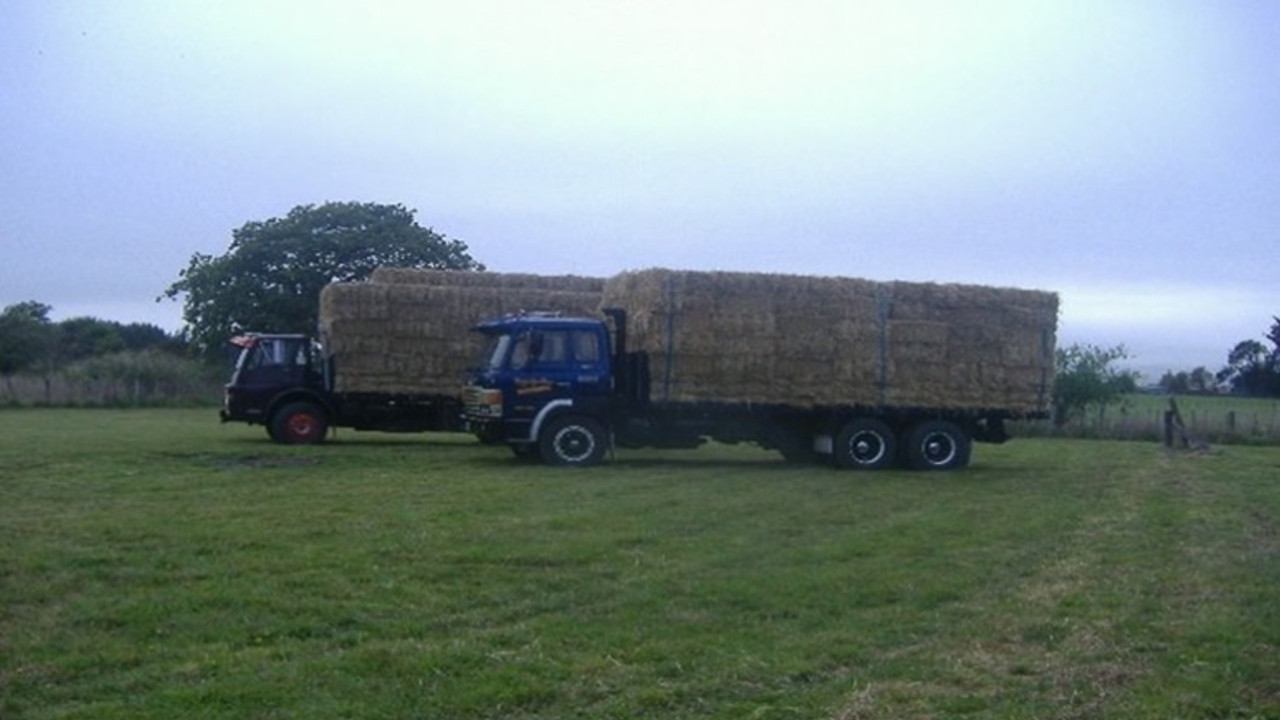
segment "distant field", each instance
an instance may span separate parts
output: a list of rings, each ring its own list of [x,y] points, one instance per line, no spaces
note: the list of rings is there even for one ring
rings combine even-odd
[[[1154,443],[1037,439],[976,448],[971,469],[950,474],[857,473],[789,466],[750,448],[716,447],[680,453],[627,452],[604,467],[577,472],[519,463],[506,451],[453,436],[388,436],[344,433],[325,447],[272,446],[259,428],[219,425],[210,410],[0,410],[0,718],[452,718],[1280,718],[1280,449],[1230,445],[1206,454],[1166,453]]]
[[[1186,425],[1214,443],[1247,444],[1280,444],[1280,399],[1227,396],[1177,396],[1176,400]],[[1117,439],[1135,439],[1157,441],[1163,436],[1164,413],[1169,409],[1169,397],[1163,395],[1135,394],[1124,397],[1121,402],[1102,411],[1092,410],[1079,422],[1074,422],[1065,430],[1069,435]],[[1047,421],[1032,428],[1031,432],[1042,434],[1049,432]]]

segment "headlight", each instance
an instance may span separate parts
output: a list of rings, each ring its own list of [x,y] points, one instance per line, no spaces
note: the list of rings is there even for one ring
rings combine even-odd
[[[471,386],[464,390],[464,401],[467,413],[475,417],[498,418],[502,417],[502,392],[497,389],[490,389]]]

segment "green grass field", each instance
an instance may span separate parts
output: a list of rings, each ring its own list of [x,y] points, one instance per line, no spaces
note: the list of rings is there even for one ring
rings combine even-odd
[[[1205,454],[1166,453],[1154,443],[1032,439],[976,448],[972,468],[955,474],[859,473],[790,466],[751,448],[717,447],[682,453],[626,452],[604,467],[578,472],[519,463],[503,448],[481,447],[464,437],[343,434],[328,446],[272,446],[259,427],[219,426],[210,410],[11,410],[0,419],[0,718],[842,718],[1280,718],[1280,449],[1236,445]]]

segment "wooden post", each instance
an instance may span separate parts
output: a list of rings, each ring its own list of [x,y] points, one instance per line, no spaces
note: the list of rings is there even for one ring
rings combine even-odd
[[[1185,431],[1185,424],[1174,396],[1170,396],[1169,401],[1170,410],[1166,414],[1166,444],[1170,447],[1174,447],[1175,434],[1176,435],[1178,446],[1184,448],[1188,447],[1188,441]]]

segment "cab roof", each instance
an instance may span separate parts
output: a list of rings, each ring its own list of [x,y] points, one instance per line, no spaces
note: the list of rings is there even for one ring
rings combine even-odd
[[[548,312],[526,312],[523,311],[485,319],[473,326],[473,330],[483,332],[490,332],[499,331],[514,327],[556,328],[594,327],[600,325],[602,321],[595,318],[572,316],[563,316],[558,313]]]

